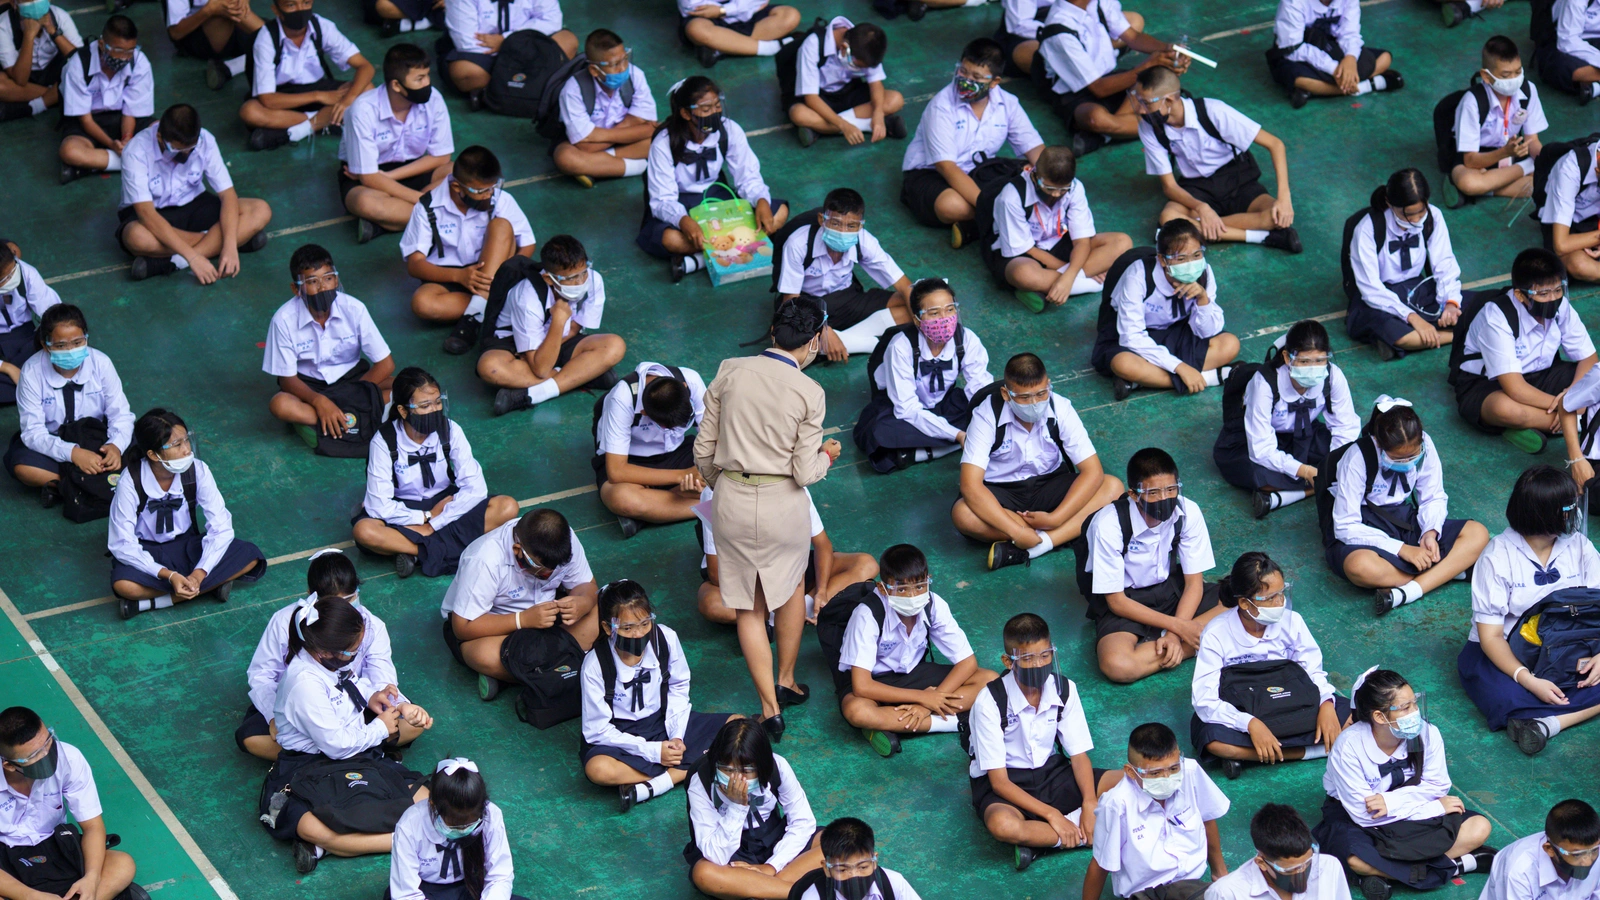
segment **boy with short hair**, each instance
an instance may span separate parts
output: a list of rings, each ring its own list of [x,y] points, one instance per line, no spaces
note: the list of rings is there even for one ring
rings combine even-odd
[[[592,460],[602,505],[616,514],[625,539],[635,535],[643,522],[664,524],[692,519],[704,485],[693,460],[693,442],[687,431],[697,426],[704,414],[705,382],[696,370],[646,361],[604,395],[596,408],[596,453]]]
[[[1495,195],[1509,197],[1530,197],[1535,160],[1542,147],[1539,134],[1549,127],[1535,86],[1527,80],[1516,42],[1498,34],[1485,43],[1481,57],[1482,66],[1473,83],[1457,104],[1454,127],[1456,160],[1448,181],[1464,196]]]
[[[1600,157],[1600,140],[1578,144],[1553,163],[1547,177],[1545,202],[1539,211],[1544,248],[1558,254],[1568,274],[1581,281],[1600,281],[1600,183],[1596,182],[1596,159]]]
[[[861,900],[885,900],[888,896],[898,900],[920,900],[920,896],[900,873],[878,864],[879,856],[872,827],[860,819],[846,817],[834,820],[822,830],[819,845],[823,855],[822,868],[811,872],[801,878],[791,890],[791,896],[798,900],[831,900],[835,898],[857,897]],[[824,880],[833,882],[824,887]]]
[[[882,65],[887,50],[887,34],[874,23],[855,24],[843,16],[835,16],[821,32],[814,31],[800,42],[794,57],[794,73],[779,72],[782,101],[802,147],[810,147],[819,135],[843,135],[851,146],[888,137],[903,140],[908,132],[899,114],[905,102],[901,92],[884,89],[885,74]]]
[[[1310,829],[1292,805],[1267,803],[1253,816],[1250,825],[1250,837],[1258,855],[1216,881],[1205,891],[1205,900],[1250,900],[1263,897],[1284,900],[1299,896],[1321,900],[1351,900],[1343,866],[1337,858],[1317,851]],[[1520,900],[1536,900],[1536,894]]]
[[[430,58],[419,46],[403,43],[390,47],[383,60],[384,89],[370,91],[357,98],[347,112],[339,153],[339,188],[346,210],[357,218],[357,243],[364,243],[382,233],[405,229],[419,200],[448,176],[454,151],[452,127],[444,99],[431,85]]]
[[[440,42],[452,49],[442,60],[451,83],[468,96],[468,107],[475,111],[482,108],[484,91],[489,83],[496,59],[506,39],[517,31],[532,30],[550,37],[569,60],[577,54],[578,46],[577,37],[563,26],[563,13],[558,0],[447,0],[445,7],[445,28],[448,34]]]
[[[0,754],[5,782],[0,788],[0,842],[7,852],[0,854],[0,896],[23,898],[43,896],[76,897],[80,900],[149,900],[149,894],[133,881],[137,868],[128,853],[106,849],[107,832],[93,772],[80,749],[57,738],[32,709],[15,705],[0,712]]]
[[[252,41],[265,22],[252,10],[248,0],[164,0],[167,31],[179,56],[187,56],[206,61],[205,82],[212,91],[220,90],[231,77],[245,72]]]
[[[83,39],[67,10],[48,2],[41,4],[36,1],[26,4],[27,9],[14,5],[15,14],[0,15],[0,122],[30,117],[61,103],[60,83],[65,66],[83,45]]]
[[[1230,802],[1195,760],[1182,757],[1175,733],[1163,723],[1146,723],[1132,730],[1121,780],[1101,795],[1095,824],[1093,858],[1084,877],[1083,900],[1098,900],[1109,874],[1115,896],[1145,900],[1189,900],[1201,891],[1207,867],[1215,880],[1228,873],[1216,821],[1228,812]]]
[[[1600,870],[1595,867],[1600,858],[1600,814],[1587,802],[1577,799],[1566,799],[1554,805],[1547,814],[1543,830],[1517,840],[1498,853],[1479,900],[1540,900],[1545,897],[1566,900],[1592,900],[1600,895]]]
[[[881,334],[895,325],[908,323],[911,282],[874,236],[865,229],[865,202],[859,193],[849,188],[837,188],[829,192],[814,223],[797,221],[782,244],[781,257],[776,261],[774,284],[780,304],[802,295],[818,300],[827,316],[822,333],[822,351],[829,361],[843,361],[851,353],[870,353]],[[859,263],[880,287],[870,290],[863,289],[853,271]]]
[[[598,28],[587,37],[584,49],[586,67],[574,73],[559,89],[559,113],[567,138],[553,146],[552,157],[556,168],[587,188],[594,187],[593,179],[644,175],[647,168],[646,159],[657,122],[657,109],[643,70],[632,64],[632,51],[615,32]]]
[[[720,4],[703,0],[676,0],[680,16],[679,37],[685,45],[696,49],[697,57],[704,68],[711,68],[724,56],[773,56],[795,39],[790,35],[800,23],[800,12],[791,5],[770,6],[769,0],[729,0]]]
[[[1371,92],[1396,91],[1404,87],[1403,75],[1391,69],[1392,57],[1388,51],[1365,45],[1360,30],[1361,9],[1358,0],[1279,0],[1274,26],[1274,45],[1266,54],[1272,79],[1287,91],[1292,108],[1301,109],[1311,97],[1360,96]]]
[[[1600,96],[1600,23],[1600,9],[1591,3],[1578,0],[1557,0],[1549,8],[1552,19],[1530,24],[1530,31],[1535,39],[1535,60],[1543,81],[1567,93],[1576,95],[1582,105]]]
[[[108,18],[99,38],[65,65],[61,83],[63,136],[57,152],[62,163],[59,178],[62,185],[89,174],[122,170],[122,150],[153,114],[154,79],[150,61],[139,48],[137,25],[125,15],[114,15]]]
[[[274,20],[256,33],[250,61],[251,95],[240,108],[239,117],[250,129],[249,146],[254,150],[268,150],[307,138],[313,133],[328,133],[341,128],[346,112],[356,99],[370,88],[375,69],[330,19],[312,12],[313,0],[273,0]],[[344,71],[355,69],[354,77],[346,83],[334,78],[329,63]]]
[[[454,163],[451,177],[421,197],[402,236],[399,248],[409,274],[423,282],[412,294],[411,309],[418,317],[431,322],[456,322],[443,351],[453,355],[464,354],[477,343],[491,283],[500,266],[514,254],[529,257],[535,251],[535,235],[515,198],[504,190],[500,160],[485,147],[475,145],[462,151]]]
[[[959,715],[969,709],[981,688],[998,676],[994,672],[979,668],[969,642],[945,600],[930,591],[931,579],[926,555],[912,544],[897,544],[885,550],[878,560],[879,575],[873,598],[855,605],[844,631],[834,681],[842,717],[861,732],[878,755],[888,757],[900,751],[900,734],[956,732]],[[934,663],[930,648],[936,648],[949,663]]]

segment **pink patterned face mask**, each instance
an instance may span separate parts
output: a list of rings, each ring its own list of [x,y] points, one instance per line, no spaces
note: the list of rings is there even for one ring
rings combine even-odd
[[[937,319],[919,319],[918,328],[930,344],[942,344],[948,342],[955,334],[958,327],[958,316],[948,316]]]

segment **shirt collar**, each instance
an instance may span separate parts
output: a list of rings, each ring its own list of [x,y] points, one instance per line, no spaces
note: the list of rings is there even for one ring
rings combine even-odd
[[[1025,178],[1023,206],[1037,205],[1052,212],[1060,211],[1068,204],[1072,197],[1074,187],[1070,185],[1067,192],[1062,195],[1061,199],[1054,204],[1047,203],[1038,192],[1034,178],[1030,172]]]
[[[413,441],[401,422],[395,421],[395,430],[397,437],[397,448],[409,452],[417,452],[439,448],[440,436],[439,431],[425,436],[420,443]]]
[[[1372,765],[1376,766],[1397,759],[1404,759],[1407,754],[1407,742],[1402,741],[1397,750],[1400,756],[1392,756],[1385,754],[1382,748],[1377,743],[1372,724],[1365,722],[1357,722],[1353,727],[1360,727],[1365,729],[1361,736],[1361,747],[1363,754]],[[1426,732],[1426,723],[1424,728]]]
[[[1013,672],[1007,672],[1003,682],[1007,694],[1012,700],[1014,704],[1013,709],[1018,711],[1031,708],[1035,709],[1036,713],[1043,713],[1064,704],[1056,687],[1054,678],[1048,679],[1042,689],[1038,708],[1029,706]]]
[[[296,325],[299,329],[320,327],[326,330],[331,330],[336,320],[343,323],[346,319],[341,301],[347,298],[341,289],[336,295],[333,303],[330,307],[329,316],[326,325],[318,326],[305,303],[298,295],[291,298],[291,302],[296,312]]]
[[[929,342],[918,328],[914,338],[918,343],[921,359],[951,359],[954,355],[955,336],[947,341],[939,354],[933,354]],[[963,327],[958,323],[957,327],[958,333]]]
[[[1556,538],[1547,563],[1540,563],[1536,553],[1521,533],[1511,529],[1506,530],[1511,537],[1512,546],[1531,564],[1541,568],[1549,568],[1555,566],[1559,560],[1565,553],[1579,539],[1581,535],[1561,535]]]

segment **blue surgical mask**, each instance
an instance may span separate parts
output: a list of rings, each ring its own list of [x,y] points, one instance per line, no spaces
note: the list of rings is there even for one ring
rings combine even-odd
[[[1388,724],[1389,728],[1395,736],[1404,740],[1410,740],[1419,737],[1423,731],[1424,723],[1422,715],[1418,709]]]
[[[1048,398],[1037,402],[1024,404],[1013,401],[1007,401],[1014,415],[1020,421],[1032,424],[1044,420],[1048,414],[1050,400]]]
[[[85,346],[69,350],[57,351],[50,351],[50,360],[53,365],[62,370],[70,371],[79,368],[86,360],[89,354],[89,347]]]
[[[828,248],[836,252],[844,252],[857,245],[859,238],[859,232],[846,232],[824,227],[823,232],[823,241]]]
[[[600,80],[604,87],[611,91],[615,91],[619,89],[630,80],[631,74],[631,66],[618,73],[603,73]]]
[[[748,803],[758,803],[764,796],[763,786],[758,782],[753,780],[748,782],[746,790]],[[714,773],[714,783],[727,794],[730,786],[730,776],[720,770]]]
[[[455,841],[463,839],[477,833],[483,823],[481,818],[465,826],[455,827],[447,825],[438,814],[434,813],[432,817],[435,830],[445,839],[449,841]]]
[[[1421,457],[1417,457],[1402,461],[1393,460],[1387,453],[1380,452],[1380,465],[1384,470],[1396,473],[1410,473],[1416,469]]]
[[[1205,274],[1207,264],[1204,258],[1186,262],[1173,264],[1168,267],[1168,272],[1174,280],[1183,283],[1195,283]]]
[[[36,20],[42,19],[50,10],[50,0],[33,0],[33,2],[18,3],[17,9],[20,16],[25,19]]]
[[[1290,365],[1291,380],[1296,384],[1308,390],[1313,390],[1321,386],[1328,377],[1328,365],[1321,365],[1299,366]]]

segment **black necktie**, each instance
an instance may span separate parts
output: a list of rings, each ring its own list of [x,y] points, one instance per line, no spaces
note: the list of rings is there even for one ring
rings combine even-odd
[[[1561,574],[1556,566],[1553,564],[1546,568],[1537,566],[1535,564],[1534,583],[1539,586],[1543,586],[1555,583],[1561,578]]]
[[[1411,492],[1411,488],[1407,474],[1402,472],[1395,472],[1391,471],[1387,473],[1389,481],[1389,486],[1388,497],[1395,497],[1397,487],[1403,491],[1402,497],[1409,496]]]
[[[1390,790],[1396,790],[1403,786],[1407,779],[1405,771],[1407,764],[1407,759],[1392,759],[1379,765],[1378,770],[1380,777],[1387,776],[1390,780]]]
[[[421,465],[420,472],[423,490],[432,489],[435,483],[435,477],[433,472],[432,465],[437,456],[433,451],[425,454],[415,453],[408,455],[408,463],[412,466]]]
[[[63,398],[64,412],[63,424],[69,424],[77,419],[75,393],[83,391],[83,385],[70,380],[65,382],[61,389]]]
[[[632,689],[632,711],[638,712],[642,707],[644,702],[644,686],[650,684],[652,680],[652,670],[646,669],[638,669],[633,680],[624,682],[622,686],[625,690]]]
[[[696,173],[696,178],[703,180],[712,176],[710,164],[719,158],[719,150],[715,147],[709,147],[697,151],[685,149],[682,154],[682,163],[686,165],[692,163],[697,164]]]
[[[921,376],[929,378],[930,390],[935,391],[944,391],[946,387],[945,372],[953,370],[954,364],[952,360],[929,359],[919,361],[918,369]]]
[[[350,699],[358,711],[367,710],[368,702],[361,694],[348,670],[344,670],[339,672],[337,685]]]
[[[458,841],[450,841],[443,844],[435,844],[436,849],[441,853],[438,878],[440,883],[451,883],[452,873],[457,880],[464,878],[461,849]]]
[[[1174,322],[1182,320],[1186,313],[1184,300],[1176,293],[1170,296],[1171,306],[1171,315]]]
[[[1402,268],[1409,270],[1412,264],[1411,257],[1411,250],[1420,247],[1420,233],[1412,233],[1407,236],[1390,241],[1388,246],[1391,253],[1399,252]]]
[[[168,496],[158,499],[149,501],[146,506],[147,510],[153,511],[156,517],[155,526],[155,531],[162,534],[171,533],[174,529],[174,513],[182,506],[184,501],[182,497]]]
[[[5,324],[8,328],[14,325],[14,321],[10,313],[9,308],[10,302],[15,295],[13,291],[12,293],[3,294],[4,302],[0,302],[0,316],[3,316]]]
[[[1312,424],[1312,413],[1318,402],[1310,398],[1303,398],[1287,404],[1287,409],[1294,417],[1293,434],[1296,439],[1303,438],[1311,432]]]

